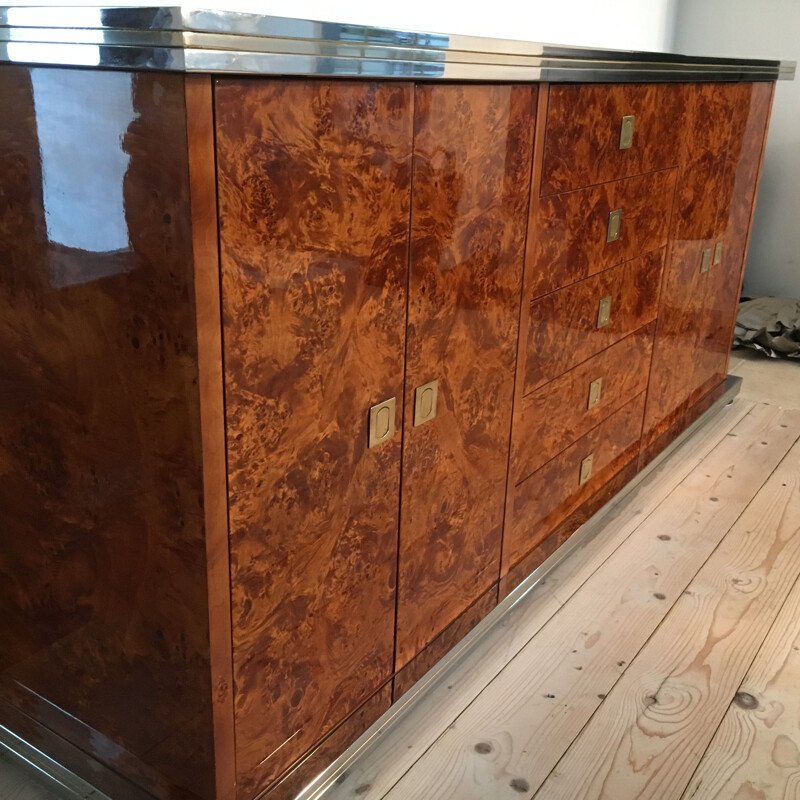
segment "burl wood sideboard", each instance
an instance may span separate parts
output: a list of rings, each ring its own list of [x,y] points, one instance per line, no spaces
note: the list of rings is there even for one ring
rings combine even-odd
[[[0,726],[118,800],[287,800],[345,749],[602,505],[722,394],[775,80],[795,74],[791,63],[586,50],[179,9],[4,9],[0,18]]]

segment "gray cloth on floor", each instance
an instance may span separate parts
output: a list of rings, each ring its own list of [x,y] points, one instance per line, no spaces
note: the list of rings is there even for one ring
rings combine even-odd
[[[743,346],[760,351],[771,357],[800,358],[800,300],[786,298],[761,297],[744,300],[739,304],[733,342],[733,347]]]

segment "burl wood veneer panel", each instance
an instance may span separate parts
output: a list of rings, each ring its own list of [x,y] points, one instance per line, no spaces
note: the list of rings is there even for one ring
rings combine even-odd
[[[157,73],[96,72],[5,66],[0,71],[0,105],[14,112],[0,115],[0,478],[3,530],[0,563],[0,695],[40,726],[77,745],[83,752],[160,797],[211,798],[214,785],[198,376],[183,78]]]
[[[548,110],[541,183],[541,196],[610,181],[677,165],[680,145],[681,119],[684,109],[684,86],[679,84],[584,84],[551,86]],[[622,116],[635,115],[633,143],[629,149],[619,150]]]
[[[530,306],[528,336],[525,345],[525,394],[531,392],[652,321],[656,318],[664,255],[664,249],[645,255],[533,301]],[[597,328],[599,303],[605,297],[611,297],[610,321],[602,327]]]
[[[395,702],[401,697],[451,650],[496,607],[498,600],[498,584],[495,583],[453,622],[395,675],[393,683],[393,701]]]
[[[272,787],[259,796],[259,800],[295,800],[298,794],[313,781],[365,731],[389,709],[392,703],[392,683],[388,682],[334,729],[307,755]]]
[[[769,100],[758,84],[701,84],[687,87],[689,113],[679,176],[670,256],[664,274],[644,431],[645,445],[653,443],[674,426],[689,406],[724,379],[744,259],[744,253],[764,137]],[[723,262],[701,273],[702,250],[714,248],[717,242],[723,242]],[[729,229],[732,212],[737,216]]]
[[[726,155],[723,188],[717,217],[715,242],[723,242],[722,262],[710,268],[711,278],[707,283],[704,325],[700,333],[698,356],[695,360],[694,394],[703,395],[709,386],[724,379],[726,373],[745,262],[746,251],[764,143],[772,89],[772,84],[757,83],[753,84],[736,84],[720,87],[727,100],[729,128],[729,141]]]
[[[502,575],[504,574],[550,534],[553,530],[615,475],[638,456],[645,397],[643,392],[605,420],[517,486],[514,492],[511,519],[504,538]],[[581,463],[590,454],[595,455],[592,477],[581,486],[579,482]]]
[[[221,237],[224,360],[228,442],[236,739],[240,797],[250,799],[386,682],[392,674],[402,418],[393,439],[368,449],[368,408],[393,396],[402,401],[410,195],[413,96],[411,84],[312,80],[219,79],[215,89]]]
[[[650,367],[655,321],[636,331],[582,364],[521,399],[513,432],[509,479],[517,484],[602,421],[646,389]],[[590,383],[602,378],[601,401],[592,408],[588,408]]]
[[[411,248],[398,601],[396,670],[402,667],[498,579],[525,236],[529,196],[536,88],[531,86],[485,85],[416,86]],[[438,378],[438,409],[435,419],[413,426],[415,387]]]
[[[535,206],[531,219],[532,230],[537,232],[528,239],[533,258],[525,291],[530,298],[535,298],[645,253],[662,248],[667,244],[676,170],[670,169],[543,198]],[[622,209],[622,218],[619,239],[607,243],[607,231],[610,212]]]
[[[502,601],[534,571],[569,540],[574,533],[629,483],[639,471],[638,459],[634,457],[631,461],[572,512],[560,523],[536,546],[505,574],[500,578],[498,603]]]

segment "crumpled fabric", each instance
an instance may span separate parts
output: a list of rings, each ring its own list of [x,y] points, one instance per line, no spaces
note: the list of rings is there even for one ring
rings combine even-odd
[[[787,298],[765,297],[741,300],[739,304],[732,347],[745,347],[760,351],[773,358],[800,358],[800,300]]]

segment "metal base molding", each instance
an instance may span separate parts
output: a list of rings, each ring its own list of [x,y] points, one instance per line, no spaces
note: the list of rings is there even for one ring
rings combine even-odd
[[[447,681],[450,672],[469,657],[493,629],[503,624],[514,608],[518,605],[560,564],[597,535],[604,526],[606,519],[620,502],[626,497],[700,428],[707,424],[716,414],[731,404],[740,391],[743,378],[727,375],[724,392],[720,398],[647,465],[606,504],[574,532],[567,542],[538,567],[465,637],[417,682],[414,686],[339,757],[297,796],[296,800],[321,800],[342,775],[358,759],[366,757],[381,735],[388,727],[400,724],[402,720],[422,704]]]

